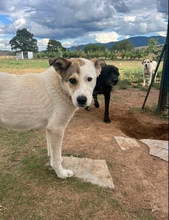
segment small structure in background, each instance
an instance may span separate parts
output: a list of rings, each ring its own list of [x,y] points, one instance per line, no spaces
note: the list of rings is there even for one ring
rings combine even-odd
[[[16,53],[16,59],[33,59],[33,52],[29,51],[23,51]]]

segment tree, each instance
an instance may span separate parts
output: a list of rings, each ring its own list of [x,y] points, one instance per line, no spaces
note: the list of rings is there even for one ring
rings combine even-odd
[[[158,43],[158,40],[154,38],[150,38],[148,41],[148,52],[152,53],[150,52],[155,53],[156,53],[157,49],[157,47],[156,47]]]
[[[118,43],[114,44],[110,50],[113,51],[131,51],[135,48],[134,47],[130,40],[124,40]]]
[[[56,53],[60,56],[61,56],[62,52],[66,50],[64,47],[63,48],[60,42],[56,40],[50,39],[48,42],[46,52],[52,53]]]
[[[11,49],[17,51],[17,49],[23,51],[29,51],[36,52],[38,51],[37,40],[35,39],[33,34],[29,32],[26,28],[25,28],[21,30],[19,28],[16,33],[16,36],[13,37],[9,42],[10,46],[11,44]]]
[[[87,45],[84,49],[84,52],[87,54],[93,52],[91,53],[98,52],[104,52],[108,49],[104,46],[101,46],[93,44],[91,44]]]

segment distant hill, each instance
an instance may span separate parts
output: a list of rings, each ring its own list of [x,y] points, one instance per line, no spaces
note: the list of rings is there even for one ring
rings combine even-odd
[[[159,44],[163,44],[166,43],[166,37],[158,36],[144,37],[146,36],[140,36],[136,37],[132,37],[127,39],[128,40],[130,40],[134,47],[141,47],[148,46],[148,40],[151,38],[155,38]],[[95,43],[93,44],[101,46],[105,46],[109,49],[115,44],[121,42],[125,40],[121,40],[121,41],[114,42],[104,43]],[[88,44],[84,45],[75,46],[68,48],[69,51],[78,50],[83,50]]]
[[[13,56],[14,54],[14,52],[12,51],[7,51],[3,50],[5,51],[1,50],[0,51],[0,56]]]

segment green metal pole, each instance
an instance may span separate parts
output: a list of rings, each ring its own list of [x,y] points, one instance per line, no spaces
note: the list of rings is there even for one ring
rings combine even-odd
[[[168,102],[169,94],[169,41],[168,43],[169,39],[169,27],[168,29],[166,41],[166,48],[164,58],[163,68],[162,73],[161,83],[159,96],[157,112],[158,114],[161,111],[166,110],[164,109],[169,108],[169,100]]]

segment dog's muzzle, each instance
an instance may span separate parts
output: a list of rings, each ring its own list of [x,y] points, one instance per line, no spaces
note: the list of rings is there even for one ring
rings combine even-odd
[[[118,79],[115,79],[110,82],[107,82],[107,84],[113,87],[113,86],[117,85],[118,81]]]
[[[85,107],[87,102],[87,100],[86,96],[81,96],[77,97],[77,102],[80,107]]]
[[[118,81],[118,79],[117,79],[113,80],[112,86],[113,85],[117,85]]]

